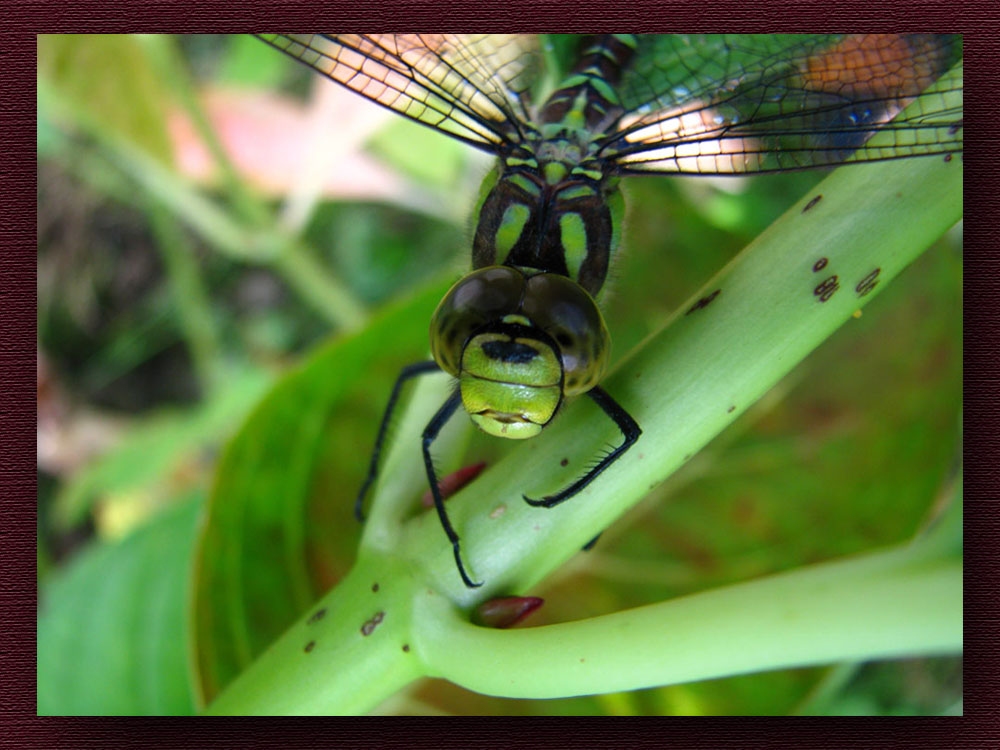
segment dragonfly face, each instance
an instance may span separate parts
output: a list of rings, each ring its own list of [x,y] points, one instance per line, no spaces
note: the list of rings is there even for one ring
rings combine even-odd
[[[492,266],[472,272],[454,285],[436,309],[431,324],[431,346],[434,359],[443,370],[458,378],[463,405],[478,427],[495,436],[522,439],[536,436],[553,418],[564,397],[589,392],[599,382],[608,362],[610,338],[598,307],[588,293],[563,275],[528,271],[508,266]]]
[[[263,35],[265,40],[338,83],[402,115],[497,156],[497,166],[481,190],[472,253],[473,271],[449,290],[430,323],[434,362],[406,367],[395,386],[358,505],[374,478],[389,416],[404,381],[439,368],[458,378],[460,387],[431,420],[423,434],[424,457],[435,505],[465,585],[474,586],[461,560],[458,537],[445,512],[429,450],[441,427],[461,404],[484,431],[507,438],[531,438],[551,422],[565,397],[586,393],[615,422],[625,439],[570,487],[529,504],[551,507],[575,495],[622,455],[641,435],[636,423],[598,384],[608,362],[611,341],[595,301],[619,244],[623,205],[618,186],[621,176],[646,173],[733,175],[962,152],[962,113],[925,90],[962,59],[961,38],[955,35],[608,35],[579,38],[563,66],[538,35],[343,35]],[[867,142],[879,130],[894,136],[876,147]]]

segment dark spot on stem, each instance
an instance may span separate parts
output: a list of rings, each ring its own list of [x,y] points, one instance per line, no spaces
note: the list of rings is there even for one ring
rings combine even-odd
[[[563,458],[560,462],[560,466],[564,467],[568,465],[569,461],[568,458]]]
[[[326,608],[321,608],[311,615],[307,621],[307,624],[310,625],[321,620],[325,616],[326,612]]]
[[[708,295],[701,298],[686,311],[685,315],[689,315],[697,310],[701,309],[708,306],[720,293],[722,289],[716,289]]]
[[[372,592],[378,592],[379,590],[379,585],[376,581],[375,583],[373,583],[371,588]]]
[[[826,257],[822,257],[814,263],[812,268],[813,272],[817,272],[821,270],[827,266],[828,260]]]
[[[944,157],[944,162],[948,162],[952,161],[954,155],[950,154],[946,154]]]
[[[317,643],[314,641],[309,641],[304,647],[304,652],[307,653],[311,652]]]
[[[408,652],[410,651],[410,647],[409,644],[405,644],[401,647],[404,652]]]
[[[813,208],[822,198],[821,193],[810,200],[807,204],[803,209],[802,213],[806,212]]]
[[[873,290],[878,283],[878,277],[880,274],[881,268],[876,268],[870,272],[862,279],[858,283],[855,287],[855,290],[860,298],[865,296]]]
[[[362,635],[367,636],[371,634],[384,617],[384,611],[379,611],[374,614],[372,618],[364,623],[361,628]]]
[[[817,297],[819,302],[827,302],[839,288],[838,277],[833,275],[816,286],[813,293]]]
[[[735,405],[731,405],[727,410],[727,413],[732,413],[735,409],[736,408]]]

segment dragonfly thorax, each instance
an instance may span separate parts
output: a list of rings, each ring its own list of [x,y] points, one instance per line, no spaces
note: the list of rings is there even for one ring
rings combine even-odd
[[[477,269],[495,265],[506,265],[562,275],[571,278],[592,296],[596,296],[604,284],[610,263],[619,243],[624,206],[615,178],[602,175],[587,164],[575,165],[553,161],[540,165],[536,162],[519,161],[512,165],[509,159],[487,178],[482,189],[478,210],[479,218],[473,242],[473,267]]]
[[[582,394],[597,385],[607,365],[611,342],[601,314],[591,296],[573,281],[561,275],[502,266],[493,266],[473,271],[451,288],[435,311],[430,328],[431,349],[437,364],[458,379],[463,405],[475,423],[487,433],[519,440],[537,435],[554,416],[564,396]]]

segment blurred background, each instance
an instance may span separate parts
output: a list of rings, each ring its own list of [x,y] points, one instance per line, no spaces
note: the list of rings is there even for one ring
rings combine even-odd
[[[426,323],[442,292],[468,266],[469,212],[491,160],[465,146],[379,109],[246,36],[87,36],[38,37],[38,713],[43,714],[182,714],[195,712],[349,568],[360,532],[350,513],[390,387],[401,365],[427,356]],[[907,540],[952,495],[961,464],[961,225],[952,230],[767,396],[602,536],[599,543],[531,592],[547,601],[528,626],[609,612]],[[625,251],[616,263],[604,310],[618,359],[658,327],[726,262],[824,175],[813,172],[751,178],[627,179]],[[630,693],[551,701],[511,701],[476,695],[442,681],[422,680],[387,702],[379,712],[417,714],[961,714],[961,658],[953,657],[782,671]],[[465,463],[496,460],[504,441],[472,439]]]

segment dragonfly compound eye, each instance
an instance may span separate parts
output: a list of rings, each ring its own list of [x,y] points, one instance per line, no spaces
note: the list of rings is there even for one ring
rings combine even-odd
[[[530,276],[520,310],[523,314],[557,344],[564,376],[563,391],[567,397],[585,393],[598,384],[607,366],[610,353],[610,337],[602,316],[594,300],[583,288],[567,277],[549,272]]]
[[[516,312],[525,288],[525,277],[521,272],[513,268],[502,266],[491,266],[473,271],[454,284],[436,308],[430,324],[430,343],[433,357],[440,367],[451,375],[458,376],[462,351],[475,331],[492,322],[499,321],[505,316]]]

